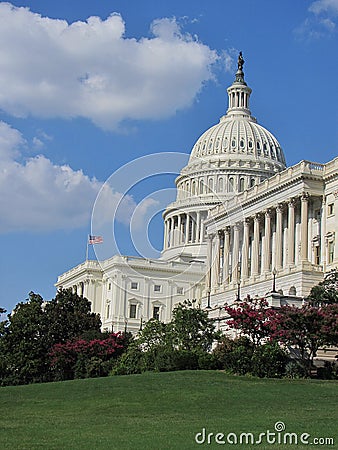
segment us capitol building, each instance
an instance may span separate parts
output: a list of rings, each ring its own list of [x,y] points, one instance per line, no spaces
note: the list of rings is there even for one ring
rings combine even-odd
[[[228,110],[218,123],[203,133],[193,147],[188,164],[181,171],[175,182],[177,190],[176,201],[168,205],[164,213],[164,242],[161,258],[153,259],[116,255],[104,261],[88,260],[59,276],[56,284],[57,288],[71,288],[91,301],[93,311],[100,314],[104,330],[138,331],[144,322],[153,317],[166,322],[171,319],[171,312],[177,303],[189,299],[194,305],[209,308],[214,318],[221,305],[251,296],[265,296],[274,307],[283,304],[299,304],[313,286],[322,280],[326,273],[338,266],[338,224],[336,217],[338,206],[338,157],[324,165],[304,160],[288,168],[278,140],[255,120],[249,108],[251,90],[245,81],[243,69],[244,61],[240,52],[234,83],[228,89]]]

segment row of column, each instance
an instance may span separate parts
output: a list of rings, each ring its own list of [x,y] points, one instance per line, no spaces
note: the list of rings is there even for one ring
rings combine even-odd
[[[198,243],[203,241],[205,232],[204,221],[206,213],[202,211],[198,211],[195,213],[182,213],[174,215],[166,219],[164,225],[164,244],[163,249],[165,250],[172,247],[189,244],[190,243]]]
[[[227,226],[213,235],[208,235],[208,249],[207,254],[209,269],[207,276],[207,290],[216,287],[221,283],[229,283],[247,279],[251,276],[255,276],[265,273],[271,272],[273,268],[278,271],[283,268],[283,259],[285,264],[292,267],[295,263],[295,231],[296,227],[295,218],[295,210],[299,198],[292,198],[287,204],[283,203],[277,205],[231,226]],[[300,198],[300,237],[299,256],[300,262],[308,262],[308,208],[309,198],[308,194],[303,194]],[[283,222],[287,222],[287,241],[284,242]],[[283,256],[283,250],[287,247],[287,256]],[[283,216],[287,211],[287,218]]]

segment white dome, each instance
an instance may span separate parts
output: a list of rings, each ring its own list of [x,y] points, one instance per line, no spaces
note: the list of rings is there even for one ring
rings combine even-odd
[[[214,156],[221,160],[256,161],[270,164],[273,168],[272,172],[283,170],[285,167],[285,158],[280,145],[276,138],[267,130],[257,123],[256,119],[252,117],[249,107],[249,101],[252,90],[247,85],[244,79],[243,65],[244,61],[240,53],[238,69],[234,83],[227,89],[229,100],[229,107],[225,116],[221,118],[218,124],[205,131],[195,144],[192,150],[189,163],[193,163],[195,159],[212,159]]]
[[[189,163],[192,163],[196,158],[200,159],[209,158],[215,156],[219,159],[230,159],[251,160],[268,161],[279,167],[278,170],[282,170],[285,166],[285,160],[283,152],[278,141],[270,132],[260,125],[250,116],[235,117],[226,115],[221,118],[219,124],[215,125],[204,132],[195,144],[192,150]]]

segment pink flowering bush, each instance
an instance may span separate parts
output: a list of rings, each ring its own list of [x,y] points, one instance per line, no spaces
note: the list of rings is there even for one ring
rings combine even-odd
[[[253,347],[253,353],[256,357],[256,364],[259,359],[256,350],[261,348],[262,344],[266,345],[279,343],[285,348],[296,350],[299,356],[299,362],[310,376],[313,365],[313,360],[319,348],[332,345],[338,346],[338,303],[324,304],[320,306],[305,305],[300,308],[293,306],[286,306],[276,309],[270,308],[266,299],[249,299],[234,305],[226,305],[225,309],[229,316],[227,322],[228,328],[238,331],[241,336],[247,338]],[[248,347],[246,354],[252,353],[252,349]],[[265,352],[264,357],[269,354]]]
[[[118,356],[122,354],[126,346],[126,340],[124,334],[120,333],[111,333],[108,337],[97,339],[88,340],[82,339],[76,339],[62,343],[55,344],[52,348],[50,353],[51,363],[51,369],[54,375],[55,379],[60,380],[79,378],[83,378],[95,376],[107,376],[114,362]]]

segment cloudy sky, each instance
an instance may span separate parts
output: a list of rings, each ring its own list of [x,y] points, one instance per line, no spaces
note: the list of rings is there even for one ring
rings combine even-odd
[[[169,2],[161,0],[60,0],[56,2],[42,0],[0,2],[0,231],[2,239],[0,305],[10,310],[16,303],[25,299],[31,289],[48,299],[54,296],[57,275],[82,262],[86,253],[86,237],[90,231],[92,210],[97,195],[114,209],[119,239],[117,250],[136,255],[134,246],[126,238],[131,220],[139,243],[144,241],[140,234],[145,224],[155,250],[161,250],[161,208],[171,199],[174,173],[204,130],[216,123],[227,107],[226,87],[233,82],[238,50],[244,53],[246,81],[252,89],[251,110],[260,123],[274,133],[282,145],[289,166],[303,159],[325,162],[338,155],[338,122],[337,99],[338,60],[337,55],[338,0],[243,0],[239,2],[224,0],[173,0]],[[159,152],[169,175],[144,157]],[[139,171],[140,165],[149,168],[142,176]],[[123,180],[133,180],[126,191]],[[177,154],[177,158],[170,158],[169,152]],[[132,162],[141,157],[139,166]],[[117,251],[112,242],[111,253]],[[105,240],[105,250],[111,244]]]

